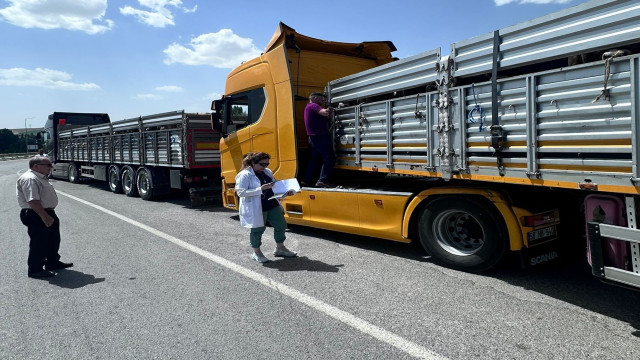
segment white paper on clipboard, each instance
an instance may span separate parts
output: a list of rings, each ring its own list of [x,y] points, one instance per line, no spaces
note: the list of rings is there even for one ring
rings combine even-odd
[[[301,191],[301,189],[297,179],[293,178],[291,179],[279,180],[275,182],[274,186],[272,188],[273,193],[274,191],[274,196],[270,197],[269,199],[275,198],[281,201],[286,196],[287,192],[292,191],[296,192],[296,193]]]

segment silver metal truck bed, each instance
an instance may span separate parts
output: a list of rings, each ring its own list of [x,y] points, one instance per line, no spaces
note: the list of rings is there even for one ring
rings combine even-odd
[[[94,163],[111,163],[181,168],[218,167],[220,163],[219,146],[220,134],[211,129],[209,114],[198,114],[176,111],[127,119],[106,124],[75,128],[67,130],[61,128],[59,135],[59,159],[65,161],[78,161]]]
[[[439,50],[430,51],[330,82],[328,88],[329,100],[336,108],[336,149],[339,168],[441,177],[570,188],[586,188],[625,193],[637,193],[639,150],[637,126],[640,109],[640,59],[637,54],[582,64],[535,71],[531,64],[545,64],[589,51],[602,51],[640,43],[640,4],[636,1],[591,1],[573,8],[500,30],[494,33],[454,44],[450,56],[441,58]]]

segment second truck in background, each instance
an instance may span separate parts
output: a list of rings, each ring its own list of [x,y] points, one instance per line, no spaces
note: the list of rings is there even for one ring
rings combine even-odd
[[[183,111],[174,111],[111,122],[108,114],[57,112],[50,115],[44,130],[44,150],[53,161],[52,177],[67,179],[73,183],[84,177],[108,182],[113,193],[124,193],[128,196],[139,196],[146,201],[166,193],[171,189],[202,188],[217,186],[219,182],[220,159],[219,154],[219,133],[210,128],[210,114],[187,113]]]

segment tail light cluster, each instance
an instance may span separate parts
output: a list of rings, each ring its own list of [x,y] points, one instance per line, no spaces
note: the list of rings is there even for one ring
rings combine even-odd
[[[554,210],[527,216],[524,216],[522,220],[524,226],[531,227],[536,227],[548,224],[553,224],[559,222],[559,216],[557,210]]]
[[[182,181],[184,182],[182,183],[197,183],[203,181],[205,181],[209,178],[206,176],[193,176],[195,177],[184,176]]]

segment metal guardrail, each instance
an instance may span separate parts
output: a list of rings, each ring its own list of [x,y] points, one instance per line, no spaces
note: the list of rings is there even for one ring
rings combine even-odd
[[[28,158],[37,154],[38,153],[28,153],[30,152],[24,153],[25,152],[21,153],[0,153],[0,160],[8,160],[24,158]]]

